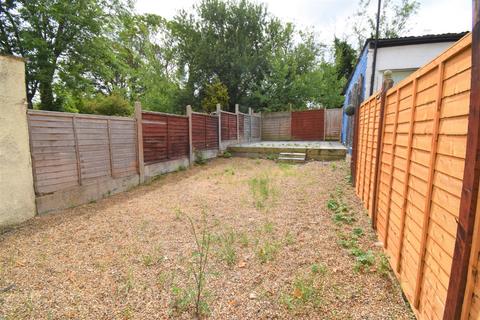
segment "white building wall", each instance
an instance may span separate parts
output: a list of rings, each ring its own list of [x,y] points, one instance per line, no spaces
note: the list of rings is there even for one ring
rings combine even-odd
[[[405,78],[419,68],[432,60],[441,53],[454,44],[454,42],[445,42],[443,43],[435,43],[411,45],[400,46],[379,48],[377,55],[376,73],[374,83],[374,92],[380,90],[382,84],[383,74],[384,70],[391,70],[393,73],[394,82],[396,83]],[[367,69],[367,76],[371,78],[371,67],[373,59],[373,49],[369,49],[372,51],[371,60],[369,55],[369,66]],[[370,82],[370,78],[367,78],[369,87]]]

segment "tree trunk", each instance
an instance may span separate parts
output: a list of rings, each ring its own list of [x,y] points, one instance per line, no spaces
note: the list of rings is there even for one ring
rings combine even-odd
[[[53,93],[53,72],[49,72],[45,74],[39,82],[40,102],[41,100],[40,107],[42,110],[59,111],[61,110],[61,107],[56,100]]]

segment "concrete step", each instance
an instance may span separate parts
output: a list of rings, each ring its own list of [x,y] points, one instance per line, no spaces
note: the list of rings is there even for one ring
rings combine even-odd
[[[277,160],[277,162],[288,163],[305,163],[305,159],[300,158],[296,157],[279,157]]]
[[[285,158],[296,158],[300,159],[305,160],[306,156],[306,153],[294,153],[282,152],[284,153],[280,153],[279,156],[280,158],[284,157]]]
[[[278,160],[279,162],[290,163],[304,163],[306,159],[306,153],[294,153],[282,152],[284,153],[280,153],[279,156]]]

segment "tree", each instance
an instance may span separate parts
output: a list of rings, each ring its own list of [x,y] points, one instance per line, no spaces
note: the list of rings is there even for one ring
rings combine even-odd
[[[28,103],[31,108],[38,89],[40,96],[40,108],[48,110],[61,110],[61,105],[55,97],[53,89],[58,73],[72,63],[72,58],[78,53],[90,48],[92,43],[102,31],[102,27],[109,18],[109,12],[122,12],[131,6],[117,1],[75,0],[0,0],[0,53],[5,54],[17,55],[27,59],[26,78]]]
[[[215,79],[211,84],[207,84],[205,90],[205,96],[202,101],[202,108],[205,112],[210,113],[216,110],[216,105],[219,104],[222,106],[228,106],[229,100],[228,90],[226,86],[222,82],[217,79]]]
[[[408,23],[411,17],[416,14],[420,6],[419,0],[383,0],[381,5],[379,36],[381,38],[394,38],[402,35],[410,30]],[[367,0],[359,0],[358,8],[353,17],[353,30],[356,37],[359,50],[361,49],[367,37],[374,38],[375,34],[377,5],[377,1]]]
[[[347,79],[353,71],[355,66],[355,62],[357,57],[355,49],[345,40],[342,40],[336,37],[334,39],[334,58],[336,69],[337,75],[339,79],[343,77],[343,78]]]
[[[205,94],[206,85],[211,83],[212,79],[217,78],[227,87],[230,100],[230,106],[232,110],[235,103],[249,104],[249,97],[254,88],[265,76],[269,63],[268,58],[275,45],[281,46],[288,45],[281,37],[289,37],[285,33],[285,29],[279,21],[269,16],[264,5],[258,4],[246,0],[234,1],[204,0],[194,7],[195,12],[190,14],[183,10],[174,19],[170,25],[172,34],[175,40],[179,57],[179,65],[183,67],[183,73],[185,81],[185,88],[190,94],[190,98],[193,103],[199,105]]]

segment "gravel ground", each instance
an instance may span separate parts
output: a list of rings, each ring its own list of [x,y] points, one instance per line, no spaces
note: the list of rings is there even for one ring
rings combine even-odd
[[[20,226],[0,231],[0,318],[13,319],[141,319],[194,318],[194,295],[195,245],[190,218],[199,237],[204,231],[211,239],[205,277],[203,316],[216,319],[412,319],[413,315],[403,298],[396,281],[387,269],[364,211],[347,182],[347,168],[344,162],[312,162],[302,165],[285,165],[266,160],[233,158],[214,160],[203,166],[163,176],[148,185],[90,204],[35,218]]]

